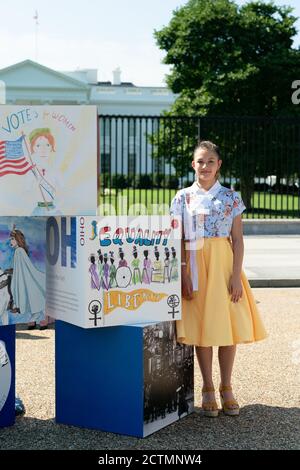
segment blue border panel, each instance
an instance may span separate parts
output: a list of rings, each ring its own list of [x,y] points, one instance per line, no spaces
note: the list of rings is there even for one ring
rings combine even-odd
[[[56,321],[56,422],[140,437],[143,437],[143,326],[121,326],[92,329],[84,329],[62,321]]]
[[[11,384],[9,393],[6,401],[0,413],[0,427],[10,426],[15,423],[15,325],[9,325],[7,326],[0,326],[0,340],[5,341],[6,350],[8,354],[10,360],[12,373],[11,376]]]

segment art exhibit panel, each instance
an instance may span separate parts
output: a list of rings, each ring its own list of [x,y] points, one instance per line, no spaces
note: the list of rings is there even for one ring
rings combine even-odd
[[[46,268],[45,264],[46,246],[46,218],[42,217],[6,217],[2,216],[0,219],[0,326],[21,323],[35,322],[39,323],[45,319],[46,309]]]
[[[98,119],[96,106],[32,106],[0,105],[0,215],[17,216],[39,216],[88,214],[92,215],[97,213],[98,148]]]
[[[86,328],[158,321],[176,320],[181,318],[181,300],[180,239],[177,228],[173,229],[173,222],[169,216],[150,217],[142,216],[131,218],[125,216],[115,217],[49,217],[47,223],[47,306],[48,314],[55,318]]]

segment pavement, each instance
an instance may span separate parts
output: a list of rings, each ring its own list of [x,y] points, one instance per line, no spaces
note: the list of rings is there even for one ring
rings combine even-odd
[[[252,235],[244,236],[245,251],[244,260],[244,270],[249,280],[251,287],[300,287],[300,235],[260,235],[256,236]]]
[[[292,285],[300,286],[300,236],[277,235],[273,236],[245,236],[245,248],[244,269],[252,285],[259,283],[268,287],[253,288],[254,296],[269,335],[266,340],[251,345],[239,345],[235,362],[233,378],[233,389],[241,407],[240,416],[232,418],[221,413],[217,419],[203,417],[201,413],[201,381],[199,368],[195,361],[195,413],[143,439],[55,424],[54,325],[44,331],[27,331],[24,326],[17,326],[17,377],[16,388],[26,407],[26,415],[17,419],[14,427],[0,429],[0,449],[48,449],[145,450],[261,449],[300,449],[300,289]],[[213,368],[215,387],[220,383],[216,353]]]
[[[220,413],[219,418],[206,418],[201,413],[201,382],[199,369],[195,362],[195,413],[192,414],[144,439],[56,424],[55,419],[54,362],[54,327],[44,331],[35,330],[27,331],[24,326],[19,326],[17,333],[17,393],[22,397],[27,411],[25,416],[18,418],[14,427],[0,429],[0,449],[42,449],[151,450],[253,449],[300,449],[300,324],[299,320],[300,308],[300,288],[254,288],[253,292],[269,336],[266,340],[254,344],[238,346],[233,377],[233,389],[241,407],[240,416],[232,418]],[[214,360],[214,381],[216,388],[220,382],[216,354]]]

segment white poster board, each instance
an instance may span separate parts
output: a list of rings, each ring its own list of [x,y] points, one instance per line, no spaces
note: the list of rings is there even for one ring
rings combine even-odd
[[[97,106],[18,106],[0,105],[0,215],[38,216],[86,214],[93,215],[97,213]]]
[[[125,216],[98,218],[83,217],[49,217],[47,222],[47,313],[53,317],[85,328],[181,319],[181,291],[180,246],[181,241],[176,229],[172,229],[172,222],[169,216],[142,216],[131,218]]]
[[[33,322],[39,323],[45,319],[46,277],[45,261],[46,241],[46,217],[0,217],[0,326],[4,326],[13,324]]]

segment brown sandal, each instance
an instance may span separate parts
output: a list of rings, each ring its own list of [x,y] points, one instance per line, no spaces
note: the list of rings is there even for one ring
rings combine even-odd
[[[231,386],[222,386],[221,384],[219,390],[220,394],[220,398],[222,407],[224,414],[231,416],[238,416],[240,412],[240,408],[238,402],[234,399],[225,401],[223,396],[223,392],[229,391],[233,391]]]
[[[204,416],[211,417],[217,417],[219,413],[218,405],[217,404],[216,400],[212,400],[214,401],[210,401],[203,403],[202,401],[202,408]],[[202,389],[202,395],[204,395],[206,393],[215,392],[215,389],[212,387],[207,387]]]

